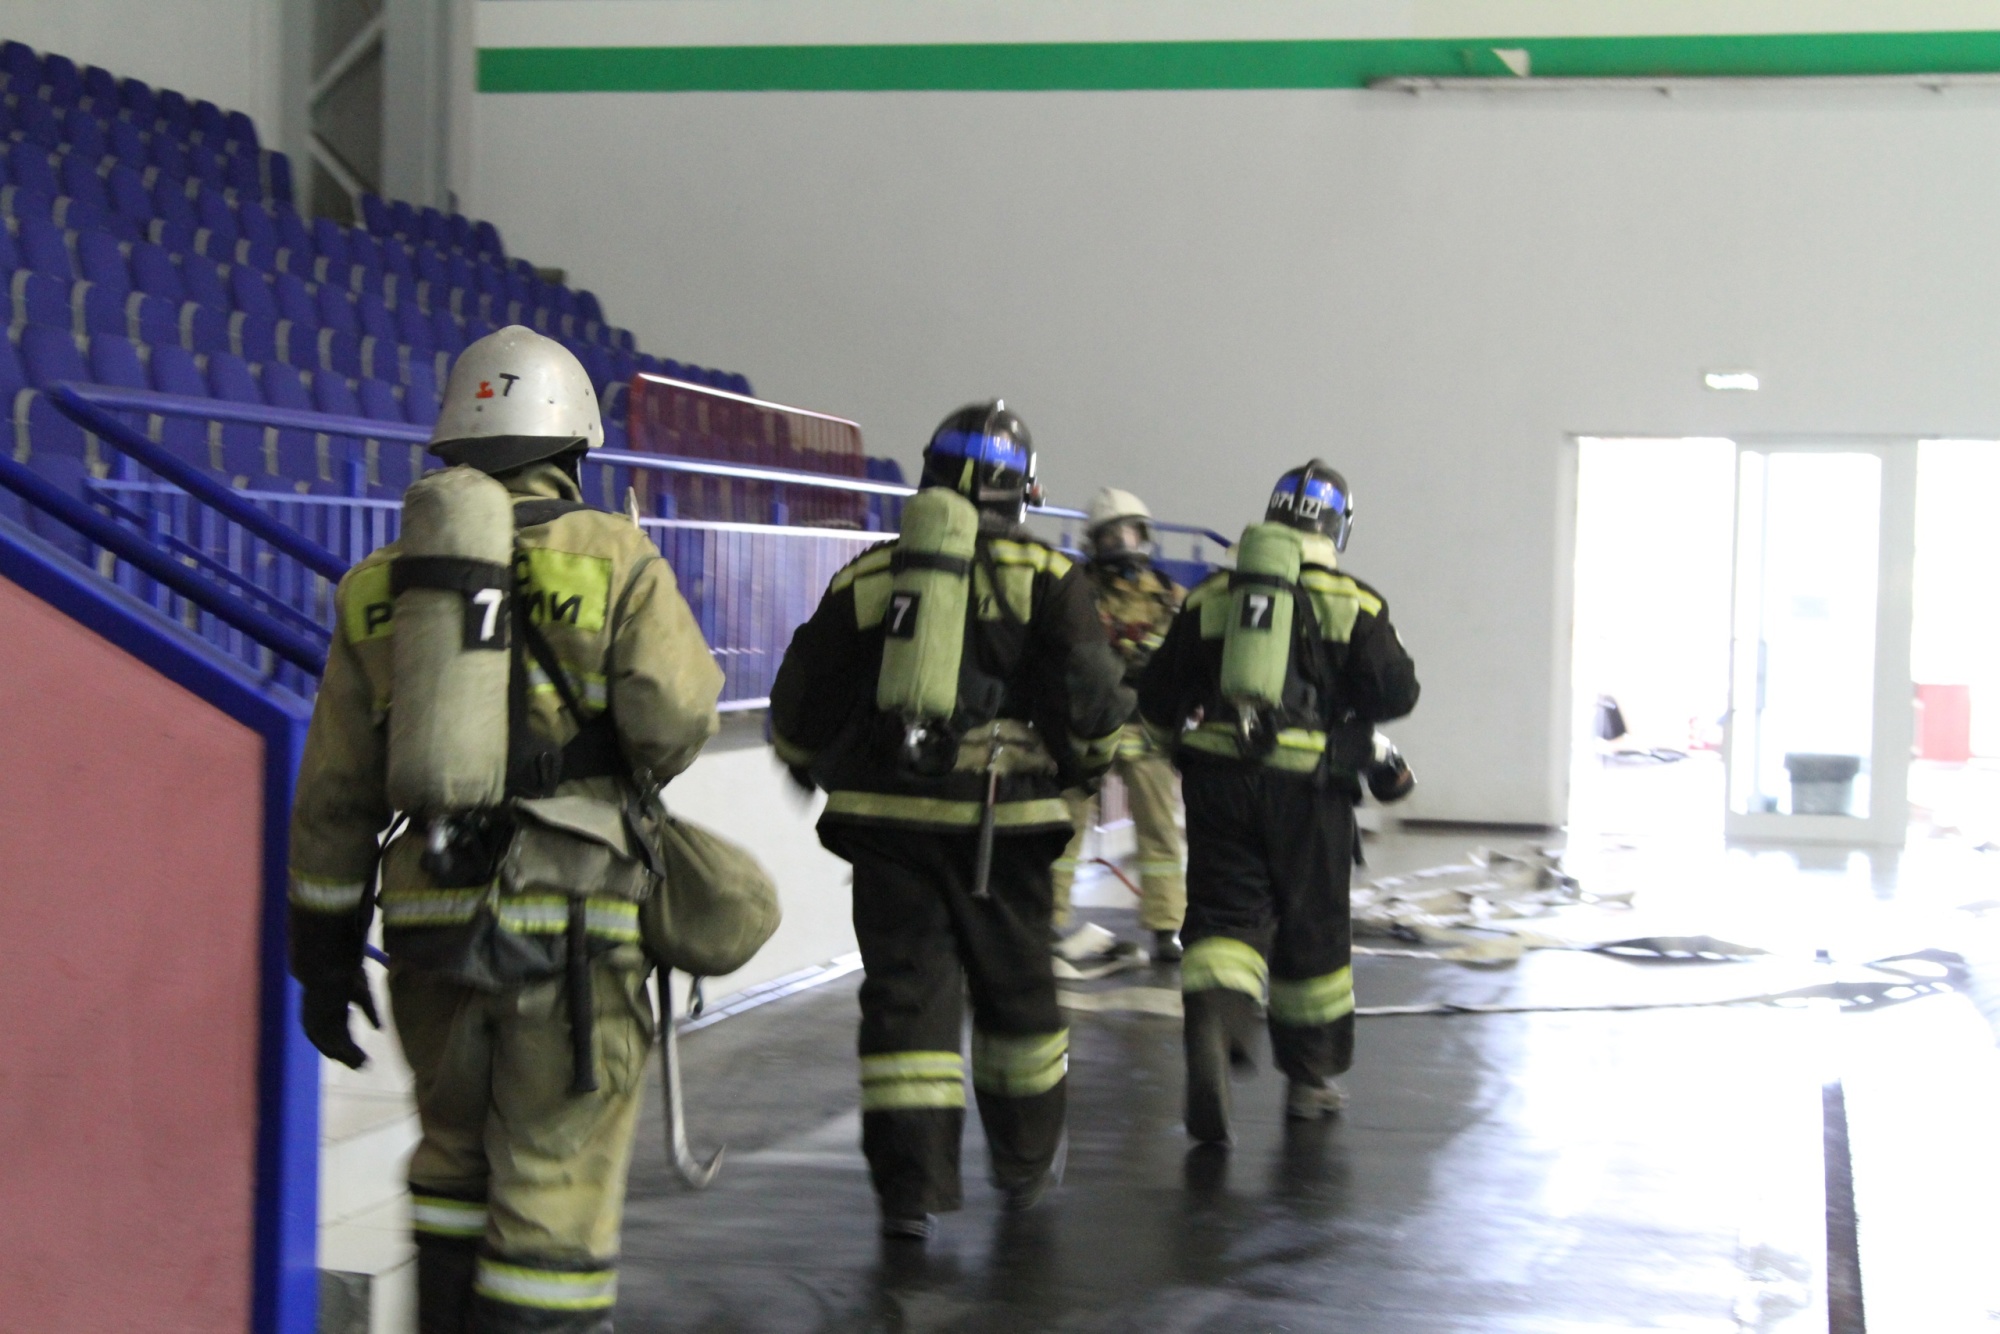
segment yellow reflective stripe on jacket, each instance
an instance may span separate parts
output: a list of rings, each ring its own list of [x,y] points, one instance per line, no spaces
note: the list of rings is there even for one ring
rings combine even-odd
[[[503,929],[522,935],[559,934],[567,929],[570,899],[562,896],[546,895],[510,895],[497,898],[494,905],[496,919]],[[586,900],[585,913],[586,925],[590,934],[627,942],[639,940],[638,905],[630,901],[605,897],[591,897]]]
[[[907,1051],[865,1055],[860,1058],[861,1103],[863,1112],[914,1109],[961,1109],[965,1106],[963,1057],[958,1053],[946,1051]]]
[[[1124,744],[1124,731],[1122,728],[1103,737],[1092,739],[1081,738],[1071,733],[1070,744],[1078,764],[1086,770],[1097,771],[1106,768],[1122,753]]]
[[[470,921],[488,895],[487,888],[455,889],[394,889],[385,887],[379,900],[384,926],[402,928],[453,925]]]
[[[983,803],[855,790],[841,790],[829,794],[825,810],[827,814],[936,825],[975,827],[981,823]],[[1071,819],[1067,804],[1059,797],[999,802],[994,813],[996,826],[1003,829],[1049,825],[1070,825]]]
[[[605,677],[601,673],[578,672],[564,665],[572,692],[588,707],[602,712],[608,705],[608,689]],[[528,682],[530,692],[556,693],[555,682],[538,663],[529,663],[528,668]]]
[[[807,750],[790,741],[774,730],[772,736],[772,748],[779,760],[789,766],[800,767],[809,766],[816,757],[816,753]]]
[[[506,1263],[481,1256],[473,1289],[479,1295],[504,1304],[548,1310],[579,1310],[608,1309],[616,1304],[616,1270],[564,1271]]]
[[[1362,612],[1380,616],[1383,608],[1381,600],[1350,578],[1328,570],[1309,569],[1302,571],[1300,583],[1311,598],[1321,637],[1326,640],[1343,643],[1350,641],[1354,624]]]
[[[488,1210],[484,1203],[459,1200],[412,1192],[412,1225],[414,1231],[430,1235],[465,1238],[483,1237],[487,1226]]]
[[[975,1029],[972,1041],[973,1086],[981,1092],[1007,1097],[1027,1097],[1044,1093],[1062,1081],[1067,1071],[1069,1035],[1066,1029],[1051,1033],[1023,1036],[997,1035]]]
[[[1026,543],[1003,539],[994,539],[989,543],[994,562],[999,565],[1019,565],[1029,567],[1039,572],[1046,572],[1059,579],[1065,576],[1073,566],[1067,556],[1049,547],[1036,543]]]
[[[833,576],[828,589],[829,594],[845,589],[859,579],[870,574],[887,571],[894,549],[894,543],[888,543],[864,553],[850,562]]]
[[[489,888],[385,890],[380,899],[384,927],[404,929],[456,925],[471,921],[489,898]],[[555,895],[492,896],[493,911],[500,927],[519,935],[559,935],[567,929],[569,899]],[[602,896],[586,899],[586,926],[591,934],[625,943],[639,940],[638,905],[623,899]]]
[[[1310,1026],[1330,1023],[1353,1012],[1355,1005],[1351,967],[1343,967],[1332,973],[1297,981],[1273,979],[1270,989],[1270,1012],[1275,1022],[1294,1026]]]
[[[1235,990],[1247,994],[1260,1001],[1264,998],[1268,966],[1262,954],[1249,944],[1230,937],[1213,936],[1200,939],[1186,948],[1181,965],[1183,993],[1217,989]]]
[[[288,899],[293,906],[309,911],[325,913],[347,912],[357,910],[367,889],[367,881],[333,880],[307,876],[293,871]]]
[[[1326,733],[1314,730],[1290,728],[1279,731],[1276,746],[1259,760],[1267,766],[1294,772],[1309,773],[1318,768],[1327,745]],[[1226,723],[1204,723],[1180,737],[1181,745],[1229,759],[1243,759],[1238,749],[1236,726]]]

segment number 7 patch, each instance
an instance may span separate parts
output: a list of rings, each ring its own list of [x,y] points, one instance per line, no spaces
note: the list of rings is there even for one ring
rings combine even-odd
[[[499,588],[483,588],[466,596],[463,646],[467,650],[505,650],[510,646],[508,613],[510,602],[507,591]]]
[[[1274,594],[1250,592],[1244,595],[1240,624],[1243,629],[1267,631],[1272,628],[1275,603]]]
[[[887,637],[902,639],[914,638],[921,594],[907,591],[896,591],[891,594],[885,617],[884,632]]]

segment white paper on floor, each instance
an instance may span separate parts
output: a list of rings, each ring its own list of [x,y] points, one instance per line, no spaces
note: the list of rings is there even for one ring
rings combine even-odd
[[[1631,890],[1594,894],[1562,868],[1559,850],[1531,847],[1512,851],[1476,847],[1464,862],[1370,880],[1354,887],[1351,895],[1353,926],[1356,936],[1386,937],[1406,942],[1406,947],[1358,947],[1356,953],[1415,956],[1489,965],[1512,964],[1530,949],[1591,949],[1630,935]]]

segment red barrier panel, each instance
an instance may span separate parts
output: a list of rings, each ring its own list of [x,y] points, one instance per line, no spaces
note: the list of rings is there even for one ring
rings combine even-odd
[[[0,1329],[70,1334],[143,1329],[152,1334],[206,1334],[249,1327],[256,1153],[264,743],[258,735],[17,585],[0,582],[0,891],[0,919],[7,921],[7,961],[0,969],[0,1063]]]
[[[1971,758],[1972,690],[1968,685],[1920,685],[1915,686],[1917,697],[1922,706],[1918,752],[1921,759],[1963,763]]]
[[[642,373],[631,381],[627,436],[632,450],[861,478],[866,468],[861,429],[852,421]],[[857,527],[865,526],[867,498],[814,488],[790,488],[769,483],[691,476],[668,479],[649,474],[632,479],[646,513],[659,517],[761,523],[774,522],[773,502],[784,503],[789,523]],[[667,495],[673,499],[671,514],[660,504]]]

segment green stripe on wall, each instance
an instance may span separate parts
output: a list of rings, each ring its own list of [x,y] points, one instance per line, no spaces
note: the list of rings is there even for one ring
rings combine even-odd
[[[1493,47],[1526,49],[1536,77],[1814,76],[2000,72],[2000,31],[1942,33],[1848,33],[1704,36],[818,46],[488,48],[478,52],[481,92],[904,91],[1000,91],[1357,88],[1387,77],[1506,76]]]

